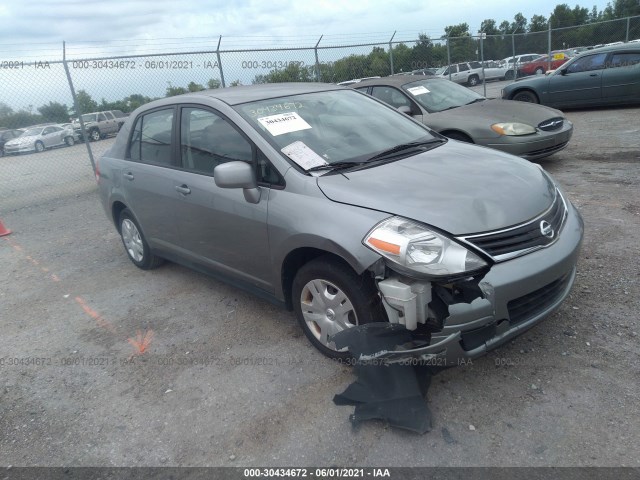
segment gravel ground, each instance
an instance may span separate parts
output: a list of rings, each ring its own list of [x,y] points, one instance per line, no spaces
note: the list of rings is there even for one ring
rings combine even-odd
[[[435,377],[427,398],[434,417],[434,430],[422,436],[393,429],[376,420],[353,429],[347,419],[353,407],[336,407],[331,399],[355,379],[351,369],[320,356],[303,337],[292,314],[234,288],[171,263],[149,273],[138,270],[128,261],[116,232],[103,213],[89,176],[71,185],[47,175],[48,191],[59,189],[59,195],[13,196],[2,190],[2,221],[15,232],[0,240],[0,299],[3,333],[0,339],[0,465],[29,466],[624,466],[639,467],[640,413],[639,282],[640,230],[640,107],[567,112],[576,129],[568,149],[541,163],[562,185],[584,216],[586,232],[575,288],[558,312],[505,347],[465,366],[446,370]],[[49,153],[0,159],[6,171],[45,168]],[[67,150],[76,168],[89,167],[81,145]],[[38,188],[35,175],[25,177],[18,189]]]

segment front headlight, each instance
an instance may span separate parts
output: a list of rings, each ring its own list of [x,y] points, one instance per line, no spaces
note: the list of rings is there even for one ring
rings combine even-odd
[[[506,123],[498,123],[491,125],[491,129],[497,133],[501,135],[514,136],[527,135],[536,133],[536,129],[532,126],[526,124],[514,122],[508,122]]]
[[[381,222],[375,226],[363,241],[365,245],[392,262],[391,268],[398,267],[397,269],[410,275],[411,273],[435,277],[457,276],[476,272],[488,266],[486,262],[476,254],[454,241],[436,232],[417,222],[401,217],[392,217]]]

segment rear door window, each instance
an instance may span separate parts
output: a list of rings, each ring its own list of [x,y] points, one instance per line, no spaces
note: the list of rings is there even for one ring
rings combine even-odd
[[[138,118],[133,130],[129,148],[129,159],[151,164],[164,165],[173,165],[172,156],[171,138],[173,126],[174,108],[168,108],[151,112]]]

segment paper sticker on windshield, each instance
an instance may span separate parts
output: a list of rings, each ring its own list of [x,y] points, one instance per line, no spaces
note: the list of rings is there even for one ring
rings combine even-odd
[[[416,87],[411,87],[407,89],[412,95],[416,96],[428,93],[430,93],[430,90],[423,86],[418,86]]]
[[[281,151],[302,168],[306,170],[316,166],[327,165],[327,162],[304,143],[300,141],[296,141],[284,147]]]
[[[291,112],[263,117],[257,119],[269,132],[272,136],[276,136],[284,134],[298,131],[313,128],[295,112]]]

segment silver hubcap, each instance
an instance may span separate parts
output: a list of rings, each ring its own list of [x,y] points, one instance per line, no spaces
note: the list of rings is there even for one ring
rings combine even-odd
[[[345,329],[358,325],[357,317],[352,303],[343,291],[329,281],[317,279],[307,283],[302,290],[300,299],[303,318],[312,334],[325,346],[333,350],[337,350],[334,343],[327,341],[328,337]]]
[[[141,262],[144,256],[144,249],[141,236],[135,224],[129,219],[125,219],[122,223],[121,228],[122,236],[127,252],[134,261]]]

